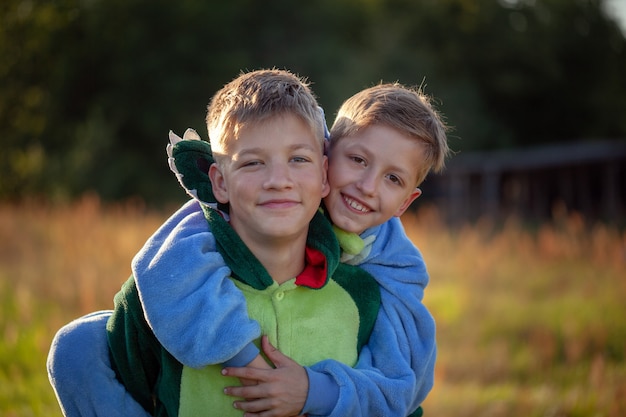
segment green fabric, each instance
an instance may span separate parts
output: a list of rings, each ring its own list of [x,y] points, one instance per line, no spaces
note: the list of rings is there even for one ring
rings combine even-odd
[[[352,295],[357,304],[359,312],[362,316],[360,321],[362,325],[359,334],[357,347],[359,351],[367,342],[377,316],[380,303],[380,291],[377,283],[370,274],[355,266],[339,263],[340,248],[333,227],[321,211],[317,211],[310,224],[307,245],[320,251],[325,255],[328,265],[328,275],[334,279]],[[219,213],[212,209],[203,207],[205,215],[217,242],[218,249],[233,273],[233,277],[257,290],[262,290],[274,284],[273,280],[266,270]]]
[[[281,285],[273,281],[265,269],[253,255],[226,221],[214,210],[206,209],[205,214],[220,248],[220,252],[233,272],[235,283],[244,293],[248,302],[250,317],[258,321],[276,347],[303,365],[312,364],[324,359],[335,359],[353,366],[374,325],[380,304],[379,286],[371,275],[357,267],[339,263],[339,248],[329,223],[319,211],[312,221],[309,229],[308,244],[323,253],[327,259],[329,275],[325,285],[319,289],[295,286],[295,278]],[[158,416],[191,416],[201,412],[206,415],[226,416],[233,411],[232,399],[223,395],[221,387],[239,382],[222,377],[219,364],[198,370],[184,368],[158,342],[146,322],[134,279],[130,277],[115,298],[115,310],[107,325],[113,365],[118,377],[137,401],[150,412]],[[209,403],[197,401],[200,394],[204,398],[216,397]]]
[[[367,343],[377,317],[381,302],[380,289],[378,283],[365,271],[355,266],[346,264],[339,264],[333,278],[338,284],[344,288],[347,293],[351,294],[359,312],[361,325],[358,336],[357,345],[357,349],[360,353],[361,348]]]
[[[365,245],[364,240],[356,233],[352,232],[348,232],[342,229],[335,225],[333,225],[332,228],[335,235],[342,251],[351,255],[356,255],[360,253],[364,250]]]
[[[295,278],[282,284],[275,283],[264,290],[257,290],[240,282],[234,282],[246,297],[249,315],[259,321],[263,334],[268,335],[271,343],[284,353],[302,365],[311,365],[325,359],[333,359],[353,367],[359,355],[356,348],[360,324],[360,315],[352,296],[342,287],[332,280],[312,297],[312,289],[295,285]],[[215,416],[241,416],[241,412],[232,408],[233,398],[223,395],[223,388],[229,385],[239,385],[238,380],[223,377],[220,373],[221,366],[215,365],[199,369],[184,368],[181,381],[181,399],[179,417],[197,416],[209,408]]]
[[[129,393],[149,412],[157,416],[177,416],[178,410],[182,365],[171,356],[160,344],[152,332],[144,317],[141,303],[134,278],[130,277],[125,283],[114,299],[115,309],[107,324],[108,337],[113,368],[118,379],[122,381]],[[154,397],[152,389],[156,386],[157,393]]]
[[[267,335],[271,343],[283,353],[304,366],[308,366],[328,358],[333,358],[349,365],[354,365],[358,356],[357,344],[362,315],[353,296],[334,280],[330,280],[324,288],[316,290],[296,285],[294,278],[282,284],[275,283],[262,292],[238,282],[234,282],[246,297],[249,315],[257,320],[261,326],[262,334]]]
[[[376,317],[378,305],[375,297],[367,297],[367,303],[360,300],[362,293],[350,293],[360,285],[341,285],[333,279],[322,289],[318,290],[296,286],[293,279],[281,285],[274,283],[264,290],[257,290],[239,281],[234,282],[243,292],[247,299],[250,316],[260,322],[263,331],[277,348],[303,365],[310,365],[324,359],[334,359],[352,366],[356,363],[359,349],[365,342],[374,323],[365,321]],[[228,385],[238,385],[238,380],[226,378],[220,375],[221,366],[217,365],[205,367],[199,370],[184,367],[161,347],[146,323],[134,279],[130,278],[116,297],[116,308],[107,326],[110,338],[112,356],[117,374],[132,395],[150,412],[158,416],[196,416],[199,410],[217,416],[242,415],[231,407],[233,399],[222,395],[222,388]],[[364,289],[372,285],[367,274],[357,268],[345,266],[364,273],[346,277],[346,281],[357,280]],[[337,272],[345,272],[342,264]],[[153,387],[157,391],[153,400]],[[365,307],[375,311],[363,311]]]
[[[177,169],[182,176],[181,180],[184,187],[188,190],[195,190],[199,200],[203,202],[215,202],[216,200],[212,191],[212,187],[208,173],[209,167],[214,161],[211,149],[209,142],[201,140],[182,140],[174,145],[172,149],[172,154]]]

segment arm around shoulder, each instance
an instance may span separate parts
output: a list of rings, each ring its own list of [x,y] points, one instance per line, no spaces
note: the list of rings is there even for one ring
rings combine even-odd
[[[260,326],[248,317],[244,296],[229,279],[231,272],[217,251],[215,239],[199,206],[193,202],[187,204],[170,218],[144,246],[134,259],[132,267],[148,322],[160,342],[177,360],[186,365],[197,368],[211,364],[223,363],[229,360],[244,364],[258,354],[258,349],[250,342],[260,336]],[[196,343],[201,339],[205,343]]]

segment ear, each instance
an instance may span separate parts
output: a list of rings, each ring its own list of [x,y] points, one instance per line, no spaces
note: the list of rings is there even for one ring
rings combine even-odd
[[[228,191],[223,173],[222,173],[216,163],[213,163],[209,168],[209,172],[208,172],[212,187],[213,193],[216,199],[219,203],[226,204],[229,202]]]
[[[421,189],[419,188],[415,188],[413,192],[406,198],[402,204],[398,209],[394,215],[395,217],[399,217],[406,211],[413,201],[419,197],[422,193]]]
[[[329,194],[330,190],[330,186],[328,180],[328,160],[327,156],[323,156],[323,175],[322,179],[323,183],[322,184],[322,198],[326,197]]]
[[[330,152],[330,141],[328,140],[324,140],[323,149],[323,151],[324,155],[328,156]]]

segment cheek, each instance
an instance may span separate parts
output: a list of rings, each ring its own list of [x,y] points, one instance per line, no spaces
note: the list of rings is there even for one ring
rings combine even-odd
[[[381,199],[386,205],[387,214],[391,215],[395,215],[395,213],[404,203],[409,196],[403,192],[395,192],[391,192]]]
[[[346,166],[342,166],[338,164],[329,166],[328,175],[328,180],[331,187],[333,189],[340,186],[344,186],[353,181],[350,179],[354,176],[350,174],[350,170]]]
[[[337,183],[337,175],[333,175],[333,173],[329,170],[327,178],[327,181],[331,190],[332,191],[336,189],[338,184]]]

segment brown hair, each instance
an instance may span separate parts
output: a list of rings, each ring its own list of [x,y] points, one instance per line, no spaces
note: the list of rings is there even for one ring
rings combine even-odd
[[[446,132],[447,128],[441,117],[431,104],[430,99],[419,89],[408,88],[398,83],[387,83],[371,87],[361,91],[346,100],[340,108],[330,132],[330,144],[331,148],[344,137],[352,135],[358,131],[372,125],[381,124],[396,129],[402,133],[416,139],[425,148],[425,163],[418,166],[418,185],[423,181],[430,170],[437,172],[441,171],[445,164],[445,158],[450,152],[447,142]]]

